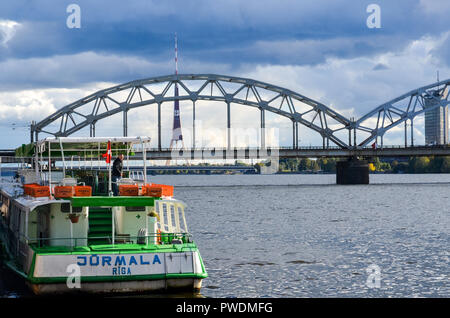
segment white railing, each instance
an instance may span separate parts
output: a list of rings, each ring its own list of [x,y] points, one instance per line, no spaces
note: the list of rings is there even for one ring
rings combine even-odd
[[[161,232],[171,232],[169,233],[178,232],[188,232],[185,216],[184,210],[186,206],[184,203],[178,200],[155,200],[155,206],[156,212],[159,216],[159,224]]]
[[[129,178],[134,180],[137,181],[141,181],[143,182],[145,180],[144,173],[142,170],[133,170],[129,171]]]
[[[193,242],[191,234],[186,232],[162,232],[160,233],[149,233],[137,236],[122,235],[114,237],[114,245],[129,244],[155,245],[151,242],[155,241],[159,244],[176,244],[189,243]],[[47,246],[51,246],[53,248],[58,247],[64,247],[75,248],[81,246],[99,245],[97,244],[85,244],[91,240],[104,240],[108,241],[107,245],[112,245],[112,236],[86,237],[69,237],[47,238],[30,238],[22,234],[21,236],[26,244],[44,248]],[[50,242],[62,242],[69,241],[73,243],[71,245],[61,244],[50,244]],[[84,244],[79,244],[80,240]]]

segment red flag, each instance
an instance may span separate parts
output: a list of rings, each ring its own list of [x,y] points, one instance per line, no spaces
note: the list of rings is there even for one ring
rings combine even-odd
[[[112,156],[111,147],[111,143],[112,142],[108,141],[107,148],[107,152],[104,154],[102,154],[102,157],[105,158],[107,164],[108,162],[108,165],[111,161]]]
[[[372,148],[375,149],[377,148],[377,145],[375,141],[372,145]]]

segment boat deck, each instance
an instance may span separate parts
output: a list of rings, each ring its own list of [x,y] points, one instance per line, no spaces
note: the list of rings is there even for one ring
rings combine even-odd
[[[96,253],[123,253],[141,251],[164,252],[187,251],[198,248],[195,243],[185,243],[183,244],[169,244],[159,245],[151,244],[147,245],[143,244],[119,244],[115,245],[107,244],[83,246],[76,246],[72,247],[66,246],[48,246],[38,247],[34,245],[29,245],[36,253],[44,255],[47,254],[76,254],[85,253],[89,254]]]

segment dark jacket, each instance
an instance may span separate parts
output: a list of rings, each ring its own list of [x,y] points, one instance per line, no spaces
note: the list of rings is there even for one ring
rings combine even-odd
[[[113,163],[112,172],[112,176],[121,177],[121,175],[123,167],[123,161],[118,158],[116,158]]]

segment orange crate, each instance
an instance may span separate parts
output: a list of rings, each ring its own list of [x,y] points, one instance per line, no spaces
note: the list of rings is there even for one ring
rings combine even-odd
[[[73,197],[74,195],[74,190],[72,186],[55,186],[54,189],[54,196],[58,198],[66,198]]]
[[[74,186],[74,195],[77,197],[87,197],[92,196],[92,187],[90,186]]]
[[[31,183],[33,184],[27,184],[23,185],[24,190],[24,194],[29,195],[31,195],[31,188],[38,186],[40,185],[36,183]]]
[[[163,196],[167,196],[172,197],[174,192],[174,186],[169,185],[157,184],[152,184],[151,186],[157,187],[161,187]]]
[[[160,197],[162,194],[162,189],[159,187],[153,187],[149,184],[146,184],[142,186],[142,195],[145,196]]]
[[[142,195],[154,197],[169,196],[169,197],[173,196],[174,188],[173,186],[160,184],[154,184],[148,185],[148,184],[144,186],[143,185],[142,194]]]
[[[139,194],[139,186],[137,185],[119,185],[119,195],[122,196],[138,196]]]
[[[157,186],[149,185],[146,186],[146,191],[145,195],[147,196],[154,197],[161,197],[162,195],[162,188]]]
[[[32,186],[34,187],[30,187],[31,193],[30,191],[30,196],[37,197],[49,197],[50,195],[50,190],[48,186]]]
[[[140,189],[139,195],[144,196],[148,195],[147,194],[148,188],[148,184],[144,184]]]

